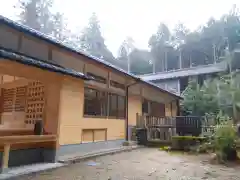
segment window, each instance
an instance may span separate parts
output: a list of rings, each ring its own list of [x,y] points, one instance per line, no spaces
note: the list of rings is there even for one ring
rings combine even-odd
[[[125,97],[121,96],[118,96],[118,118],[123,119],[124,119],[126,114],[125,109],[126,109],[125,106]]]
[[[118,119],[124,119],[125,117],[125,97],[116,94],[104,92],[94,89],[89,88],[85,88],[84,107],[84,115],[96,116],[105,117],[110,117]]]
[[[144,113],[148,113],[148,101],[145,99],[144,98],[142,105],[142,112]]]
[[[120,96],[116,94],[109,93],[109,116],[112,117],[119,119],[124,119],[125,117],[125,98],[122,96]]]
[[[26,86],[22,86],[24,87],[19,87],[8,89],[2,89],[2,96],[3,102],[2,100],[3,106],[3,112],[23,111],[25,111],[26,92]]]
[[[84,109],[84,113],[85,115],[100,116],[106,116],[107,114],[107,94],[105,92],[101,92],[97,90],[88,88],[85,88],[85,94]]]
[[[150,104],[150,106],[151,110],[150,115],[158,117],[165,117],[165,105],[161,103],[151,101]]]
[[[116,119],[118,115],[117,114],[117,95],[113,94],[109,94],[109,116],[112,117],[116,117]]]
[[[153,116],[160,117],[164,117],[165,115],[165,104],[160,103],[144,99],[143,103],[142,104],[142,112],[145,113],[146,113]]]
[[[22,87],[17,87],[16,90],[15,105],[15,111],[25,111],[26,95],[26,86]]]

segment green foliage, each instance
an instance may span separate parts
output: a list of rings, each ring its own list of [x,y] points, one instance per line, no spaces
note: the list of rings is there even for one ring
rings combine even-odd
[[[218,126],[217,124],[216,127],[214,137],[216,148],[217,150],[221,150],[225,147],[233,147],[237,138],[236,130],[232,124],[231,121],[223,121],[225,122],[221,122]]]
[[[159,148],[161,149],[159,150],[166,151],[167,151],[167,152],[171,150],[171,147],[169,146],[164,146]]]
[[[66,27],[66,22],[62,13],[58,12],[54,13],[51,11],[53,7],[53,0],[19,0],[16,7],[19,13],[18,16],[19,20],[18,20],[20,23],[30,27],[43,33],[54,37],[61,41],[67,41],[68,37],[67,33],[68,29]]]
[[[177,140],[191,140],[198,141],[202,141],[206,140],[206,137],[196,136],[172,136],[172,139]]]
[[[220,118],[219,119],[219,123],[215,126],[215,130],[213,136],[213,137],[208,139],[209,142],[208,143],[210,146],[216,153],[219,161],[223,162],[227,160],[236,160],[237,158],[237,153],[236,149],[237,141],[238,140],[236,128],[233,125],[233,121],[229,118],[225,118],[224,120],[224,116]]]
[[[129,146],[131,144],[127,141],[125,141],[121,144],[124,146]]]
[[[214,147],[214,145],[212,143],[206,142],[204,143],[203,143],[198,146],[197,147],[197,153],[208,153],[209,151],[213,151]]]
[[[174,69],[178,69],[179,67],[178,57],[180,53],[178,52],[181,50],[182,67],[188,68],[187,67],[210,64],[215,62],[213,61],[220,61],[220,57],[224,57],[227,49],[231,52],[235,49],[240,41],[240,17],[238,9],[234,6],[229,13],[224,15],[218,20],[211,18],[203,25],[201,29],[191,32],[182,24],[178,24],[174,29],[174,33],[171,34],[168,28],[165,24],[160,24],[160,25],[156,33],[153,34],[149,39],[149,46],[151,50],[152,55],[155,60],[156,64],[156,71],[162,71]]]
[[[89,20],[88,26],[84,28],[84,29],[80,38],[79,45],[80,45],[79,48],[98,58],[103,59],[109,62],[111,62],[115,59],[112,53],[108,49],[105,43],[104,37],[102,35],[101,30],[100,23],[96,14],[94,13],[93,13]]]
[[[240,111],[240,73],[236,71],[229,74],[219,76],[218,78],[206,80],[201,87],[196,81],[191,81],[186,89],[183,93],[184,100],[182,102],[182,106],[183,110],[191,114],[195,115],[199,115],[203,116],[207,114],[211,114],[215,116],[216,119],[218,119],[217,115],[221,112],[221,113],[226,114],[231,117],[236,121],[239,119]]]
[[[141,50],[135,49],[129,55],[130,61],[131,59],[130,67],[131,73],[136,74],[148,74],[152,72],[152,64],[149,63],[149,61],[151,58],[151,56],[149,52],[145,50]]]
[[[139,74],[151,73],[153,69],[157,72],[168,70],[178,69],[180,67],[179,58],[181,53],[182,67],[184,68],[212,63],[220,57],[225,56],[225,50],[227,46],[231,53],[240,41],[239,31],[240,33],[240,16],[237,8],[233,7],[229,13],[224,15],[218,20],[210,18],[209,21],[202,25],[202,28],[192,32],[182,24],[177,24],[172,33],[166,24],[161,23],[158,28],[157,31],[150,36],[148,43],[150,50],[148,57],[143,57],[141,52],[146,51],[138,49],[139,53],[134,58],[130,58],[131,70],[132,73]],[[126,61],[129,60],[130,52],[125,52],[121,44],[119,56],[115,59],[112,53],[105,44],[104,39],[100,30],[101,28],[96,14],[93,14],[89,20],[88,26],[81,32],[78,31],[74,33],[69,29],[62,13],[53,13],[54,0],[19,0],[16,12],[19,12],[19,22],[48,35],[52,36],[75,48],[85,51],[93,56],[100,58],[126,70],[128,69]],[[129,38],[127,44],[132,44],[133,40]],[[76,21],[76,27],[78,26]],[[136,49],[135,47],[131,49]]]
[[[215,85],[214,80],[207,80],[202,87],[195,81],[190,81],[188,86],[184,92],[183,95],[184,100],[180,103],[182,103],[183,110],[193,115],[198,115],[202,116],[206,114],[207,113],[217,113],[218,111],[217,90],[216,86]]]
[[[187,136],[186,136],[173,136],[172,139],[172,149],[175,150],[181,150],[188,151],[190,150],[192,146],[196,146],[196,145],[200,144],[206,140],[206,138],[204,137]]]

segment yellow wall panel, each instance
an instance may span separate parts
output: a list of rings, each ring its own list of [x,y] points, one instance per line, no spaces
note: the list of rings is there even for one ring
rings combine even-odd
[[[94,140],[94,131],[92,130],[83,130],[82,133],[82,142],[93,142]]]
[[[94,131],[93,129],[94,135],[94,139],[95,143],[97,141],[105,141],[106,140],[107,130],[105,129],[95,129]]]
[[[61,96],[60,103],[59,120],[60,118],[60,127],[59,142],[61,145],[66,144],[74,144],[82,142],[82,135],[81,129],[107,129],[107,140],[123,139],[125,134],[125,121],[123,120],[115,119],[93,118],[83,116],[84,91],[83,84],[84,82],[80,80],[76,81],[72,81],[65,79],[63,83],[60,95]]]
[[[82,129],[89,129],[93,130],[100,129],[107,129],[107,135],[106,139],[109,140],[125,139],[125,120],[114,119],[100,118],[85,117],[83,114],[84,92],[84,81],[80,80],[73,81],[68,78],[66,78],[63,82],[60,95],[60,111],[59,109],[60,128],[59,141],[60,145],[69,144],[78,144],[84,141],[82,133]],[[136,115],[138,112],[141,116],[142,110],[142,99],[140,96],[136,96],[130,95],[129,98],[129,111],[128,109],[129,125],[136,126]],[[167,107],[166,105],[167,114],[171,115],[170,103],[168,102]]]
[[[177,116],[178,107],[177,106],[177,101],[173,101],[172,104],[172,114],[173,118],[175,116]]]
[[[128,117],[129,125],[136,125],[136,121],[137,113],[141,115],[142,113],[142,98],[140,96],[136,96],[130,95],[129,97],[128,104],[129,102],[128,109],[129,107],[128,113]]]
[[[82,118],[82,128],[85,129],[107,129],[107,140],[124,139],[125,135],[125,122],[124,120],[116,119],[111,119],[93,118]]]
[[[172,117],[171,107],[171,103],[167,103],[169,104],[165,104],[165,115],[170,117],[171,115]]]
[[[76,81],[72,81],[69,79],[65,79],[63,82],[61,89],[60,96],[59,118],[60,124],[59,141],[60,145],[65,144],[72,144],[81,143],[82,139],[80,138],[82,137],[81,130],[81,124],[83,108],[83,81],[81,80]]]

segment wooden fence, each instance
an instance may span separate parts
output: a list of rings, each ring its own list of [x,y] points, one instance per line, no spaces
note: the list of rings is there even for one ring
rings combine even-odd
[[[198,136],[201,134],[202,130],[202,119],[201,117],[193,116],[187,116],[167,117],[157,117],[145,115],[138,115],[137,113],[137,123],[136,127],[139,128],[146,128],[147,132],[148,140],[153,140],[170,141],[172,136],[179,135],[189,135]]]

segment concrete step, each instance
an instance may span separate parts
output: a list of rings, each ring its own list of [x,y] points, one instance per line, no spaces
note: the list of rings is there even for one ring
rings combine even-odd
[[[76,153],[71,155],[63,156],[59,157],[58,160],[59,158],[58,162],[66,164],[70,164],[79,162],[83,160],[100,156],[113,154],[123,152],[134,150],[141,147],[142,146],[138,146],[135,145],[131,146],[123,146],[118,148],[106,149],[98,151],[87,153]]]
[[[57,168],[64,166],[64,164],[62,163],[38,163],[36,164],[28,165],[17,167],[9,168],[2,173],[0,175],[0,180],[3,179],[17,178],[19,176],[25,175],[33,173],[40,172]]]

